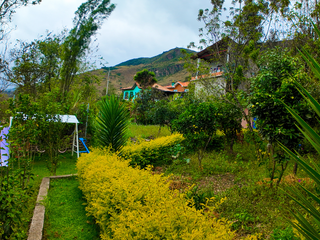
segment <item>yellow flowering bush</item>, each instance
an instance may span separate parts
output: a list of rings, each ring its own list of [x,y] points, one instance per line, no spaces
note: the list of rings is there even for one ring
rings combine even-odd
[[[131,145],[125,146],[122,150],[122,157],[126,159],[131,159],[131,165],[137,165],[141,167],[145,167],[148,165],[161,165],[167,163],[171,160],[171,148],[175,145],[182,142],[184,138],[181,134],[173,134],[173,135],[165,137],[158,138],[149,142],[143,142],[139,144],[135,145]]]
[[[235,236],[234,232],[230,230],[230,223],[224,219],[217,219],[213,213],[214,207],[208,205],[202,210],[196,210],[195,207],[189,207],[190,201],[186,200],[184,193],[180,193],[176,190],[170,190],[168,178],[157,174],[152,174],[150,167],[145,169],[133,168],[129,166],[131,160],[125,160],[116,155],[104,150],[93,149],[89,154],[83,155],[79,158],[77,165],[80,183],[80,187],[86,197],[88,204],[86,208],[89,214],[94,216],[101,229],[101,238],[105,240],[110,239],[184,239],[188,240],[193,239],[209,239],[216,240],[233,239]]]

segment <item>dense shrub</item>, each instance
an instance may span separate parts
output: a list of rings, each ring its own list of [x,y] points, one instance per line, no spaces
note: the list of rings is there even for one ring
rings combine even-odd
[[[176,190],[170,190],[168,178],[155,174],[153,175],[149,168],[144,170],[129,167],[130,160],[124,160],[111,152],[94,149],[91,153],[81,156],[78,161],[77,165],[80,182],[80,187],[86,197],[88,204],[86,208],[89,214],[94,216],[101,229],[101,238],[104,239],[216,239],[233,239],[235,235],[230,229],[230,223],[224,219],[218,219],[214,217],[213,212],[214,207],[207,206],[202,210],[197,210],[191,202],[187,201],[184,193],[180,193]]]
[[[207,148],[218,128],[217,117],[217,106],[211,102],[204,102],[198,103],[190,104],[186,111],[180,114],[179,118],[173,121],[172,129],[180,133],[185,137],[188,148],[193,149],[198,152],[198,158],[199,168],[202,169],[202,159]]]
[[[129,146],[125,146],[122,150],[122,156],[126,159],[131,159],[130,165],[137,165],[141,167],[145,167],[148,165],[152,165],[157,166],[169,163],[172,159],[171,155],[171,148],[177,144],[181,143],[184,139],[181,134],[173,134],[173,135],[165,137],[158,138],[149,142],[145,142],[138,144]]]

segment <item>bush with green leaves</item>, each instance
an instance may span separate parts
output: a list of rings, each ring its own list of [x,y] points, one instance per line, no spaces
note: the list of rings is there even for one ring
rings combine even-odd
[[[138,94],[134,101],[134,103],[132,108],[133,118],[134,116],[136,122],[140,124],[148,125],[149,124],[154,124],[154,118],[152,113],[155,106],[156,102],[165,98],[165,96],[162,92],[157,90],[157,89],[152,88],[148,88],[146,89],[142,89]]]
[[[292,78],[296,76],[303,78],[302,74],[300,74],[300,67],[298,61],[290,56],[283,50],[276,48],[265,52],[261,58],[259,64],[260,70],[257,76],[252,80],[251,91],[251,112],[254,117],[257,117],[256,125],[259,132],[268,144],[266,149],[269,154],[269,160],[266,164],[270,174],[271,182],[274,178],[278,178],[277,185],[280,183],[283,174],[287,167],[289,162],[289,158],[282,149],[278,147],[277,141],[282,142],[292,149],[298,149],[299,144],[302,140],[302,136],[295,124],[295,122],[282,103],[283,102],[293,108],[301,114],[305,115],[310,114],[309,108],[303,98],[298,92],[295,87]],[[276,172],[280,173],[276,176]]]
[[[234,106],[234,105],[224,101],[220,101],[222,102],[216,102],[217,110],[218,112],[217,117],[217,121],[219,125],[219,130],[220,130],[224,133],[225,143],[225,149],[227,144],[228,146],[229,144],[229,149],[232,154],[233,152],[233,146],[237,139],[237,133],[241,131],[241,123],[242,115],[241,110]]]
[[[190,104],[186,111],[181,114],[177,120],[173,121],[173,130],[178,132],[182,134],[186,140],[186,144],[187,148],[196,150],[198,154],[198,158],[199,168],[202,169],[202,159],[209,143],[216,133],[218,128],[217,117],[217,108],[215,104],[211,102],[204,102],[197,104],[199,103]]]
[[[114,95],[103,98],[98,104],[99,112],[96,121],[96,132],[95,136],[97,143],[100,147],[110,147],[114,152],[121,151],[123,147],[127,141],[128,137],[127,132],[129,122],[130,114],[128,110],[121,100]]]
[[[65,132],[66,124],[61,122],[60,114],[64,114],[66,105],[55,100],[59,97],[53,91],[42,95],[37,101],[32,101],[29,95],[19,95],[16,100],[11,100],[11,111],[13,115],[12,127],[10,129],[9,138],[13,154],[17,156],[18,165],[24,158],[28,166],[30,166],[34,155],[36,151],[44,152],[48,155],[47,162],[47,166],[53,176],[56,174],[56,170],[59,164],[59,151],[69,147],[70,140],[70,136]]]
[[[272,240],[299,240],[301,239],[296,236],[295,235],[292,227],[288,227],[284,229],[277,228],[271,233],[270,238]]]

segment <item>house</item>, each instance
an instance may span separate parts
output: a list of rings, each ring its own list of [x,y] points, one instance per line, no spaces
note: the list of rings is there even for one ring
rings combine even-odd
[[[121,89],[123,93],[123,99],[126,100],[130,100],[128,99],[134,100],[142,88],[140,86],[137,82],[135,82],[132,87],[122,88]]]
[[[225,70],[227,67],[228,63],[232,62],[236,59],[242,61],[236,54],[236,50],[240,45],[236,44],[232,39],[226,37],[194,55],[192,58],[195,60],[197,59],[197,72],[195,76],[191,78],[191,82],[195,83],[195,94],[200,98],[205,98],[208,96],[213,95],[217,96],[225,94],[228,91],[235,89],[240,89],[246,91],[249,89],[247,81],[242,81],[236,86],[231,86],[231,82],[227,75]],[[241,124],[243,128],[247,128],[248,122],[244,119],[242,119]],[[205,65],[205,70],[203,74],[201,71],[201,65]],[[249,110],[244,108],[244,112],[247,116],[249,114]],[[243,73],[245,77],[249,77],[247,73]],[[252,119],[250,124],[253,124]]]
[[[183,93],[188,92],[188,88],[189,82],[179,82],[175,83],[172,83],[172,85],[166,86],[162,86],[156,83],[152,86],[152,89],[155,89],[162,92],[167,96],[174,95],[172,94],[179,93]],[[141,90],[142,89],[140,85],[136,82],[135,82],[132,87],[123,88],[121,89],[123,93],[123,99],[126,100],[134,100],[137,96],[138,94]]]
[[[176,93],[181,93],[188,92],[188,86],[190,82],[179,82],[179,81],[175,83],[174,82],[170,85],[168,86],[166,86],[164,87]]]
[[[224,94],[226,90],[227,86],[227,82],[223,75],[223,68],[225,63],[229,61],[230,57],[230,49],[233,42],[230,38],[226,37],[217,42],[194,55],[192,59],[197,60],[197,72],[195,76],[191,78],[191,82],[195,83],[195,92],[198,96],[213,95],[217,95]],[[205,65],[206,72],[204,74],[201,70],[201,66]]]
[[[197,60],[197,66],[198,70],[195,76],[191,80],[195,85],[195,92],[199,95],[204,96],[204,94],[211,95],[217,95],[224,94],[228,91],[232,89],[232,87],[246,91],[249,89],[248,82],[246,81],[241,82],[238,86],[231,86],[231,82],[225,73],[227,72],[228,65],[235,62],[244,61],[238,54],[240,50],[244,47],[238,44],[228,37],[225,37],[219,41],[199,52],[194,55],[192,59]],[[253,73],[252,73],[247,70],[244,74],[245,77],[251,77]],[[205,66],[205,72],[201,72],[203,66]],[[254,66],[249,63],[250,67],[254,68]],[[230,71],[234,73],[234,70]]]

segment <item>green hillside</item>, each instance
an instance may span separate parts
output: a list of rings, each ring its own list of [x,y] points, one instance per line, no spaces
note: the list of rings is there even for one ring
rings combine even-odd
[[[133,78],[136,72],[140,71],[144,69],[155,72],[159,84],[164,85],[168,85],[172,82],[183,81],[181,82],[187,81],[190,74],[183,67],[184,63],[180,60],[183,55],[181,52],[181,48],[175,48],[170,50],[156,56],[149,58],[138,58],[129,60],[121,63],[115,66],[110,68],[110,80],[109,87],[111,86],[113,88],[119,93],[123,87],[128,87],[133,85]],[[92,72],[97,75],[101,78],[101,84],[97,87],[102,94],[107,85],[107,79],[109,68],[103,68]],[[195,51],[187,50],[188,54]]]

